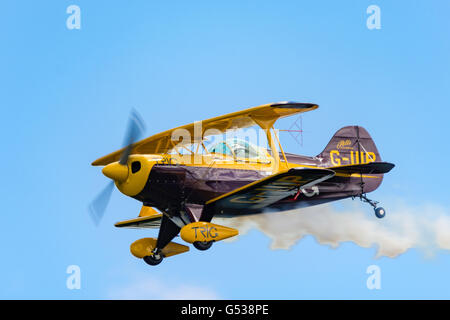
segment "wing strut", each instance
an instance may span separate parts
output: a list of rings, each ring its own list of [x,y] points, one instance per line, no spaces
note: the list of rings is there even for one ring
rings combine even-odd
[[[287,158],[282,147],[279,139],[277,134],[276,133],[275,129],[272,127],[274,135],[278,143],[278,145],[283,156],[285,163],[286,169],[289,169],[289,166]]]

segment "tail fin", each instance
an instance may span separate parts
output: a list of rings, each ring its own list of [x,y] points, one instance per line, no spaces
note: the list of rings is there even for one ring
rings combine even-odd
[[[324,150],[316,157],[323,159],[322,164],[329,166],[337,166],[357,164],[363,164],[373,162],[381,162],[381,157],[370,135],[363,127],[357,126],[347,126],[337,131]]]

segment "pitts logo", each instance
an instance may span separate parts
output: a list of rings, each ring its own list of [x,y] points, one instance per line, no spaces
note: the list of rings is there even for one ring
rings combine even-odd
[[[336,148],[339,149],[353,149],[352,144],[350,139],[346,139],[348,140],[340,140],[337,144]]]

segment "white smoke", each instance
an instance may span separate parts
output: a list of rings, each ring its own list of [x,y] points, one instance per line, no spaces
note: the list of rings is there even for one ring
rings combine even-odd
[[[281,212],[277,212],[226,219],[214,219],[214,223],[222,224],[238,229],[241,236],[253,228],[259,230],[272,239],[271,249],[289,249],[304,237],[310,235],[314,237],[321,244],[337,248],[340,243],[350,241],[364,248],[377,247],[377,257],[385,256],[393,258],[413,248],[421,249],[428,256],[440,249],[450,250],[450,216],[443,208],[427,206],[419,208],[402,205],[395,209],[387,210],[386,218],[380,219],[375,217],[372,210],[365,206],[355,205],[345,205],[344,209],[337,209],[331,205],[323,205]]]

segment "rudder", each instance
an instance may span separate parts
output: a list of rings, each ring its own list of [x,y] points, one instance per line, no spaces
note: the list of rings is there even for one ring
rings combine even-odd
[[[381,162],[381,157],[375,144],[367,130],[359,126],[347,126],[342,128],[335,133],[326,147],[317,157],[322,160],[322,164],[326,165],[330,167],[335,166],[358,164],[363,164],[373,162]]]

